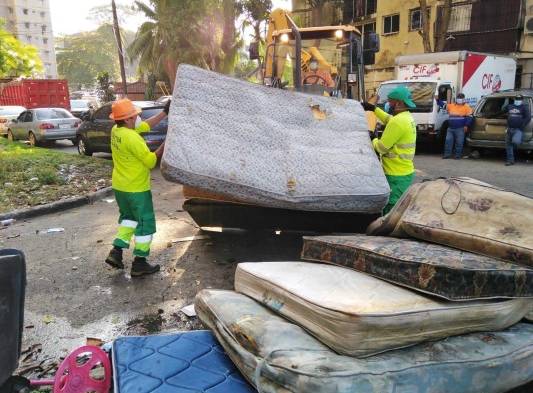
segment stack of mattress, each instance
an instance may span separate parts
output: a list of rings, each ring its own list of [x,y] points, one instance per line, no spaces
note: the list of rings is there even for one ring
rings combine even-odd
[[[352,393],[423,392],[427,393],[472,392],[487,393],[508,391],[533,380],[533,324],[525,322],[533,317],[533,270],[531,266],[532,237],[530,224],[531,200],[469,179],[451,179],[414,185],[391,213],[372,225],[369,233],[396,237],[358,235],[305,237],[301,258],[310,262],[239,263],[235,278],[235,291],[204,290],[197,297],[196,306],[200,318],[211,329],[236,365],[252,384],[262,392],[348,392]]]
[[[182,64],[178,70],[169,119],[169,126],[161,168],[165,179],[203,190],[202,195],[218,195],[231,200],[265,207],[311,211],[379,213],[387,202],[390,189],[368,137],[365,113],[357,101],[309,95],[265,87]]]

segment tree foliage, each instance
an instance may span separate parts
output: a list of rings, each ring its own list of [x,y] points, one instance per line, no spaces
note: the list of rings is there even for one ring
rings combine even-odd
[[[94,85],[95,79],[99,73],[106,72],[110,77],[114,79],[118,77],[118,58],[112,25],[106,24],[101,26],[95,31],[80,33],[64,37],[64,48],[57,52],[58,73],[61,77],[65,78],[72,84],[90,86]]]
[[[96,78],[97,86],[97,92],[99,100],[103,103],[114,101],[116,97],[115,96],[111,83],[110,73],[104,71],[99,73]]]
[[[3,21],[0,20],[0,78],[19,77],[30,77],[36,74],[43,72],[43,65],[37,50],[34,46],[24,44],[3,28]]]
[[[159,75],[164,74],[172,84],[175,76],[178,64],[185,63],[196,65],[207,69],[230,73],[236,62],[238,49],[243,45],[235,26],[239,8],[238,3],[234,0],[151,0],[149,5],[139,1],[135,1],[136,6],[149,20],[141,25],[132,44],[128,47],[127,51],[131,59],[139,59],[140,69],[143,73]]]

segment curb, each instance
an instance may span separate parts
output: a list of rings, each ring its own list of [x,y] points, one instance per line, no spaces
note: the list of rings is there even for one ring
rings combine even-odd
[[[50,203],[33,207],[16,210],[6,213],[0,214],[0,220],[15,219],[23,219],[32,218],[44,215],[66,210],[94,203],[99,199],[110,195],[114,192],[111,187],[107,187],[93,193]]]

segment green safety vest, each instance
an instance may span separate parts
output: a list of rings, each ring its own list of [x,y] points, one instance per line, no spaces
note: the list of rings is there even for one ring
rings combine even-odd
[[[386,125],[385,129],[380,139],[374,139],[373,142],[374,149],[380,154],[383,168],[386,175],[395,176],[403,176],[412,174],[415,170],[413,162],[416,148],[416,124],[410,112],[406,111],[400,113],[394,116],[388,114],[379,108],[375,110],[376,116]]]
[[[113,189],[124,192],[143,192],[151,190],[150,181],[150,170],[156,166],[157,158],[155,154],[150,151],[145,141],[140,134],[150,130],[150,126],[143,121],[140,126],[134,130],[124,127],[113,126],[111,133],[111,145],[112,157],[114,166],[112,176],[112,185]]]

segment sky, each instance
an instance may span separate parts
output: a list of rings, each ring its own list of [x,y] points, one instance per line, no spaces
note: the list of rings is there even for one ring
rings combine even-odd
[[[87,16],[92,7],[110,4],[110,0],[85,0],[81,1],[65,0],[50,0],[53,32],[55,36],[77,33],[77,32],[94,30],[98,26],[98,22],[88,19]],[[141,17],[128,17],[122,27],[132,31],[136,31],[138,26],[144,21]],[[274,8],[279,8],[291,9],[291,0],[273,0]],[[130,0],[116,0],[117,4],[131,5],[134,2]]]

